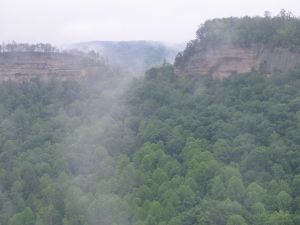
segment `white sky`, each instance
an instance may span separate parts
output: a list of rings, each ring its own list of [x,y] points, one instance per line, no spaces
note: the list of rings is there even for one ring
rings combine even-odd
[[[219,17],[238,16],[251,15],[249,16],[262,15],[265,10],[269,10],[275,16],[283,8],[297,16],[300,16],[300,4],[299,0],[0,0],[0,41],[8,42],[14,40],[18,42],[49,42],[57,45],[83,41],[100,40],[111,40],[115,41],[124,40],[153,40],[178,43],[194,39],[196,30],[201,23],[208,19]]]

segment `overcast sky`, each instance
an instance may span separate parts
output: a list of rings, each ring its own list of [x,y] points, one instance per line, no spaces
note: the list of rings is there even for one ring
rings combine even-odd
[[[283,8],[297,16],[300,16],[300,5],[299,0],[0,0],[0,41],[7,42],[13,40],[20,42],[49,42],[57,45],[84,41],[99,40],[111,40],[115,41],[124,40],[152,40],[178,43],[187,42],[195,37],[195,32],[199,25],[208,19],[219,17],[238,16],[251,15],[249,16],[262,15],[267,10],[276,15]]]

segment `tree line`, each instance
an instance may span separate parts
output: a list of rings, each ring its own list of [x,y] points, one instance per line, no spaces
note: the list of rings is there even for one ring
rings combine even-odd
[[[4,43],[0,44],[0,52],[42,52],[46,53],[53,52],[59,52],[59,50],[55,47],[48,43],[29,44],[27,43],[17,43],[14,41],[10,42],[12,43],[8,43],[2,42]]]

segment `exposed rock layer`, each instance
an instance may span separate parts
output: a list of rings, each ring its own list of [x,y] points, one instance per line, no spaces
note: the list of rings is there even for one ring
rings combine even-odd
[[[25,52],[5,52],[0,54],[0,82],[3,82],[9,80],[21,81],[25,80],[29,80],[33,78],[38,78],[43,81],[46,81],[54,77],[64,80],[71,78],[77,80],[86,78],[89,75],[104,68],[103,65],[89,58],[81,56],[68,54],[56,53]]]
[[[208,48],[205,50],[200,51],[190,57],[183,67],[174,69],[176,73],[186,75],[191,77],[195,77],[203,75],[210,75],[215,79],[222,79],[230,76],[234,74],[246,73],[252,70],[260,71],[267,74],[271,74],[277,71],[285,71],[300,64],[300,53],[293,52],[285,48],[272,48],[261,45],[253,45],[250,47],[239,47],[231,45],[223,45]]]

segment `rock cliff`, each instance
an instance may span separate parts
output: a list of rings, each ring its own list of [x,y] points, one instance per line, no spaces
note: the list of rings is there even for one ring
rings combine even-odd
[[[268,47],[262,44],[254,44],[248,47],[242,47],[229,44],[210,47],[208,47],[204,50],[196,52],[188,58],[184,65],[174,68],[177,75],[185,75],[191,77],[210,75],[215,79],[222,79],[235,74],[247,73],[253,70],[259,71],[269,75],[277,71],[285,71],[300,64],[300,53],[286,48],[274,48]]]
[[[100,71],[104,69],[103,64],[84,56],[68,54],[66,53],[57,53],[27,52],[2,52],[0,55],[0,82],[11,80],[20,81],[29,80],[33,78],[38,78],[42,81],[46,81],[54,77],[64,80],[71,78],[76,80],[83,79],[92,74]]]

